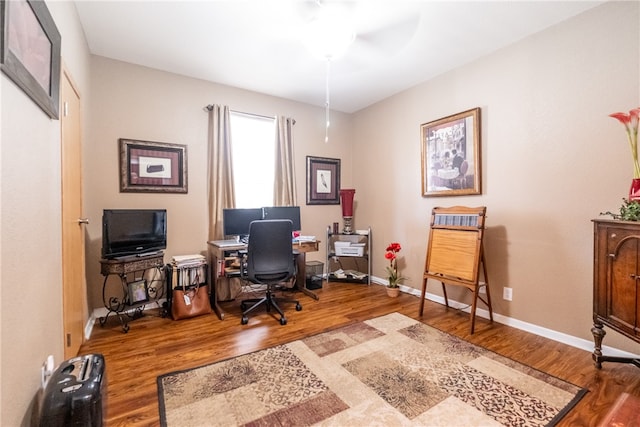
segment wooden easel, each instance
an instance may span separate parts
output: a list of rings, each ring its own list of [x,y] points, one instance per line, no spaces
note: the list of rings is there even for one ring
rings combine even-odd
[[[473,296],[471,311],[471,322],[470,333],[474,334],[476,309],[478,298],[487,305],[491,321],[493,321],[490,293],[482,241],[484,229],[486,207],[466,207],[458,206],[447,208],[437,207],[432,210],[431,227],[427,250],[419,314],[422,317],[428,279],[434,279],[441,282],[446,306],[449,307],[445,284],[463,286],[472,292]],[[479,294],[480,286],[485,286],[486,294],[486,302]],[[484,284],[479,283],[480,264],[482,264]]]

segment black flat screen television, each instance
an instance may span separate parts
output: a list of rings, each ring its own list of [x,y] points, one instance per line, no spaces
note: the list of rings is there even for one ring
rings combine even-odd
[[[300,231],[301,229],[300,209],[298,205],[289,207],[263,207],[263,219],[267,220],[284,219],[288,219],[292,221],[294,231]]]
[[[257,220],[263,220],[263,213],[262,208],[252,208],[248,209],[244,208],[239,208],[237,209],[223,209],[223,232],[225,236],[247,236],[249,233],[249,227],[251,222]]]
[[[103,209],[102,226],[102,257],[107,259],[125,256],[146,254],[166,249],[167,243],[167,214],[166,209]]]

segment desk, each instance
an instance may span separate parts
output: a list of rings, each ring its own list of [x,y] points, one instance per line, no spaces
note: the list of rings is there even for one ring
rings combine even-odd
[[[312,291],[306,288],[306,252],[318,252],[319,242],[318,240],[310,242],[300,242],[292,244],[293,250],[299,252],[296,256],[297,269],[296,284],[297,288],[307,295],[317,300],[320,298]]]
[[[220,275],[221,271],[218,260],[224,263],[225,256],[225,252],[230,252],[246,250],[247,245],[242,243],[231,246],[218,246],[213,241],[209,241],[210,267],[210,283],[212,284],[213,302],[213,309],[222,321],[225,315],[218,303],[217,288],[217,283],[219,279],[227,278]],[[318,300],[319,298],[315,293],[306,288],[306,253],[318,251],[319,241],[301,242],[292,243],[292,247],[296,256],[297,275],[295,281],[296,288],[312,298]],[[239,277],[237,273],[232,277]]]

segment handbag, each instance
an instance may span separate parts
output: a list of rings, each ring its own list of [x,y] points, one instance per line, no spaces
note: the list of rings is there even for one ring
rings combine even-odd
[[[211,313],[212,311],[209,299],[208,285],[197,285],[193,287],[183,287],[173,289],[171,309],[171,315],[174,320],[179,320],[198,316]]]

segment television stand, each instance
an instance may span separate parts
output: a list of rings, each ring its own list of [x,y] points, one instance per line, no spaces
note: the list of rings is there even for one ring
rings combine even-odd
[[[130,257],[118,259],[101,259],[101,273],[104,277],[102,293],[104,306],[108,310],[107,314],[99,319],[101,327],[105,324],[111,314],[117,315],[122,325],[123,332],[127,333],[129,329],[129,321],[141,317],[145,305],[151,302],[157,303],[160,298],[164,296],[164,290],[162,270],[164,266],[163,252],[157,252],[151,255]],[[110,276],[116,276],[120,279],[118,284],[109,283]]]

